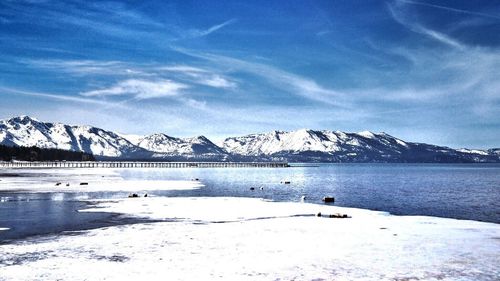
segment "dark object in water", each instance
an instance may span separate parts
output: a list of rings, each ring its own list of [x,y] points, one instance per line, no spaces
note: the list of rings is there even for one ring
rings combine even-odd
[[[321,200],[323,200],[323,202],[328,203],[333,203],[335,202],[335,198],[333,197],[325,197]]]
[[[80,185],[88,185],[88,183],[86,182],[81,182]]]
[[[192,181],[199,181],[199,178],[193,178]]]
[[[336,213],[335,214],[331,214],[327,217],[332,218],[349,218],[351,217],[346,214]]]
[[[289,184],[292,182],[285,180],[283,181],[282,181],[279,183],[285,184]]]
[[[264,187],[262,186],[258,189],[263,190],[264,190]]]
[[[250,187],[250,191],[251,189],[252,191],[256,189],[254,187]]]
[[[61,185],[61,182],[58,182],[54,185],[57,186]]]
[[[67,182],[66,186],[70,186],[69,182],[68,184]]]
[[[129,194],[128,197],[131,198],[135,198],[139,197],[138,194],[134,193],[133,194]]]
[[[334,218],[352,218],[346,214],[336,213],[332,214],[324,215],[320,212],[315,216],[319,217]]]
[[[148,194],[145,194],[144,197],[148,197]]]

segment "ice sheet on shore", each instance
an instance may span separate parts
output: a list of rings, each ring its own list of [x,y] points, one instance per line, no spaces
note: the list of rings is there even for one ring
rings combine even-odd
[[[161,222],[110,227],[10,244],[0,246],[0,277],[9,280],[57,279],[74,280],[121,280],[125,279],[160,280],[311,280],[315,279],[336,280],[498,280],[500,273],[500,224],[427,217],[392,216],[385,213],[310,204],[268,202],[257,199],[233,198],[157,198],[136,198],[100,202],[100,208],[84,210],[121,212],[130,215],[166,220]],[[351,219],[334,219],[314,216],[318,211],[327,214],[339,212],[351,215]]]
[[[89,192],[118,191],[137,192],[155,190],[184,190],[200,188],[204,185],[199,181],[181,180],[124,180],[115,169],[84,169],[80,168],[78,169],[32,169],[14,170],[16,169],[3,170],[4,174],[0,176],[0,191],[25,192]],[[22,177],[11,176],[17,173],[22,173]],[[87,183],[82,186],[81,183]]]

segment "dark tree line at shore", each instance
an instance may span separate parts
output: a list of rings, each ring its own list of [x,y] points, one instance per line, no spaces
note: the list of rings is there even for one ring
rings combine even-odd
[[[95,161],[94,155],[86,153],[57,149],[46,149],[35,147],[10,146],[0,145],[0,161],[9,161],[13,160],[26,161],[54,161],[58,160],[60,161],[64,160],[69,161]]]

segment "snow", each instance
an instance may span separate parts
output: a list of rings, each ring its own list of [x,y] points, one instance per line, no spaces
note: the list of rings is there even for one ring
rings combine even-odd
[[[404,147],[408,147],[408,144],[401,140],[397,139],[395,139],[398,144],[404,146]]]
[[[357,134],[363,137],[372,139],[376,138],[375,134],[369,131],[360,131],[362,132],[358,132]]]
[[[0,142],[5,143],[11,143],[20,146],[35,146],[43,148],[55,148],[69,150],[90,152],[96,155],[107,156],[119,156],[134,147],[130,142],[111,132],[89,126],[71,126],[58,123],[45,123],[26,116],[22,116],[5,120],[0,120],[0,129],[4,132],[0,138]]]
[[[242,155],[249,155],[256,156],[264,154],[265,155],[269,155],[280,152],[289,151],[315,151],[330,152],[339,151],[338,141],[336,137],[330,138],[323,132],[304,129],[289,132],[275,131],[270,133],[249,135],[248,136],[233,138],[229,138],[224,141],[223,146],[226,151]]]
[[[146,136],[140,135],[128,134],[118,133],[117,134],[117,135],[127,140],[133,144],[136,145],[140,144],[138,143]]]
[[[218,155],[226,154],[222,149],[203,136],[201,136],[190,138],[177,138],[162,134],[154,134],[140,139],[137,143],[138,146],[152,152],[173,155],[197,155],[201,154]],[[203,146],[203,149],[198,149]]]
[[[90,200],[93,204],[79,212],[113,212],[125,217],[150,219],[151,222],[108,227],[35,237],[0,245],[0,280],[132,280],[140,278],[146,280],[345,280],[497,280],[500,275],[500,224],[419,216],[394,216],[384,212],[296,202],[272,202],[254,198],[212,197],[150,197]],[[29,177],[3,177],[0,183],[0,190],[23,190],[34,192],[63,192],[67,187],[54,186],[54,182],[66,180],[75,182],[68,188],[83,191],[127,190],[137,192],[155,189],[199,188],[203,183],[193,181],[125,181],[115,169],[27,169],[22,172],[37,174]],[[351,218],[328,218],[328,214],[348,214]],[[54,193],[53,200],[62,200],[64,196],[59,193]],[[1,173],[15,173],[19,170],[5,169]],[[79,186],[78,182],[88,182],[89,186]],[[7,231],[5,227],[0,224],[0,231]]]
[[[463,148],[461,149],[457,149],[457,151],[464,153],[474,154],[485,155],[489,155],[488,152],[484,151],[485,150],[469,149]]]
[[[147,197],[102,202],[97,206],[113,212],[122,212],[128,215],[164,219],[164,222],[124,225],[70,233],[64,235],[36,238],[16,243],[0,245],[0,276],[7,280],[124,280],[315,280],[499,280],[500,225],[496,224],[427,217],[410,217],[392,216],[381,212],[299,203],[281,203],[242,198],[185,198]],[[324,214],[339,212],[349,214],[353,218],[339,219],[314,216],[319,210]]]
[[[408,147],[407,143],[387,135],[381,135],[366,131],[355,133],[346,133],[338,131],[330,131],[326,130],[320,131],[303,129],[289,132],[275,131],[270,133],[249,135],[244,137],[228,138],[223,142],[223,146],[228,152],[243,155],[259,156],[260,155],[271,155],[276,153],[313,151],[327,153],[343,153],[347,155],[353,155],[351,153],[356,153],[356,155],[363,155],[358,150],[365,151],[370,154],[374,149],[370,143],[377,142],[391,149],[396,153],[400,153],[397,147],[392,147],[389,139],[394,140],[399,144],[403,146]]]
[[[346,133],[337,131],[301,129],[294,131],[274,131],[266,133],[227,138],[219,147],[208,139],[202,136],[190,138],[176,138],[161,133],[143,136],[120,134],[89,126],[72,126],[59,123],[45,123],[29,117],[25,116],[0,121],[0,143],[9,145],[32,146],[90,152],[95,155],[100,156],[118,157],[127,156],[143,158],[156,158],[178,156],[189,158],[203,157],[208,158],[225,159],[231,157],[227,153],[248,156],[268,156],[276,154],[293,159],[293,155],[303,152],[321,152],[327,157],[333,155],[341,158],[354,152],[361,159],[368,154],[367,162],[375,154],[381,156],[382,151],[389,158],[399,159],[403,151],[413,148],[415,144],[405,142],[385,133],[373,133],[369,131],[364,131],[356,133]],[[490,154],[496,157],[495,150],[488,151],[465,149],[456,150],[428,145],[428,151],[439,152],[455,156],[456,152],[475,154],[464,158],[481,162],[486,160]],[[350,159],[344,157],[343,161]]]
[[[77,169],[45,169],[39,170],[23,169],[22,173],[34,173],[38,176],[26,177],[3,177],[0,183],[0,191],[25,192],[36,192],[40,193],[51,192],[89,192],[112,191],[140,192],[154,190],[188,190],[197,189],[203,186],[203,183],[199,181],[191,181],[190,179],[180,180],[149,180],[145,181],[133,180],[125,180],[119,176],[118,170],[110,169],[87,169],[79,168]],[[16,170],[4,170],[2,171],[13,173],[19,172]],[[87,185],[80,185],[80,183],[87,183]]]

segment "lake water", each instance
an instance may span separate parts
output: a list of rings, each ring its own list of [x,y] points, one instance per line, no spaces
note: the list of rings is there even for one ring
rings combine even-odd
[[[398,215],[424,215],[500,223],[500,165],[493,164],[323,164],[318,166],[296,167],[276,169],[253,168],[203,169],[194,168],[180,169],[124,169],[118,171],[123,178],[137,180],[189,180],[197,178],[205,185],[202,189],[178,191],[149,191],[149,195],[162,196],[218,196],[255,197],[278,201],[300,201],[303,195],[307,202],[323,204],[321,200],[324,196],[333,196],[336,200],[334,205],[385,211]],[[0,197],[9,199],[0,203],[0,227],[9,227],[9,231],[0,231],[0,241],[41,234],[70,230],[93,228],[112,224],[133,222],[117,218],[115,214],[97,213],[79,213],[75,211],[86,206],[82,199],[107,198],[122,198],[127,196],[128,192],[58,193],[16,193],[0,191]],[[280,184],[282,180],[290,181],[290,184]]]

